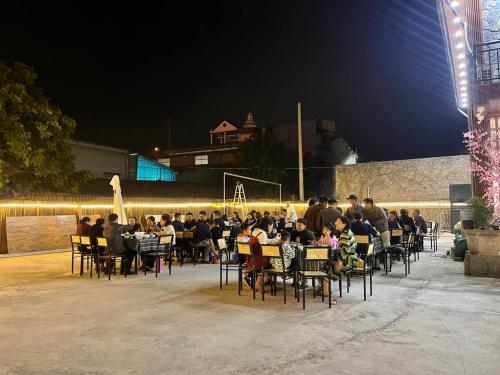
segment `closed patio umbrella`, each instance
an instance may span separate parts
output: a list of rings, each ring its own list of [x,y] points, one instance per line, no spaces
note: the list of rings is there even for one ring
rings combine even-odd
[[[113,187],[114,196],[113,201],[113,213],[118,214],[118,224],[127,224],[127,219],[124,207],[122,196],[119,176],[114,175],[110,182]]]

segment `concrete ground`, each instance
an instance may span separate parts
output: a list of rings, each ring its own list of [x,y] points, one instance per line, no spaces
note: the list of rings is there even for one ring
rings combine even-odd
[[[219,292],[217,265],[186,265],[182,268],[174,267],[172,275],[163,274],[156,280],[153,274],[103,279],[80,277],[69,272],[70,256],[66,253],[0,259],[0,374],[259,374],[447,374],[500,375],[500,280],[463,276],[463,263],[425,253],[412,266],[411,276],[405,278],[403,268],[398,264],[389,276],[379,271],[374,278],[374,296],[363,302],[361,281],[354,281],[349,295],[344,295],[333,308],[309,295],[305,312],[290,294],[289,303],[283,305],[282,296],[267,296],[266,301],[253,300],[248,289],[239,297],[236,291],[235,274],[231,275],[231,284]],[[438,253],[443,254],[451,245],[450,237],[441,239]]]

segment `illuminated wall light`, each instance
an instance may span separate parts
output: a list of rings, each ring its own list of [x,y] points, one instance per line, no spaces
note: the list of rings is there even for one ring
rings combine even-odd
[[[460,54],[456,57],[460,60],[464,59],[465,57],[466,56],[462,53]]]
[[[461,93],[461,97],[463,98],[467,97],[467,93],[466,92],[462,92],[464,93]]]
[[[459,74],[460,77],[462,77],[466,76],[466,72],[465,71],[461,71]]]
[[[463,35],[462,31],[459,30],[455,32],[455,37],[459,37]]]
[[[464,67],[466,66],[465,63],[460,63],[459,66],[460,69],[466,68]]]
[[[456,48],[459,49],[464,48],[464,44],[461,42],[460,42],[456,44]]]
[[[461,20],[458,16],[454,18],[453,21],[454,23],[458,23],[462,21]]]
[[[454,8],[459,6],[459,2],[457,1],[452,1],[450,5]]]
[[[467,84],[466,80],[464,79],[460,81],[460,85],[462,85],[462,86]]]

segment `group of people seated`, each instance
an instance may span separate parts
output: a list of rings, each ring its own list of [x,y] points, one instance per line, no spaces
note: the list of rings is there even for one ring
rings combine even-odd
[[[240,257],[235,251],[234,262],[256,267],[272,267],[278,270],[287,269],[294,266],[295,253],[290,244],[328,246],[335,250],[335,260],[339,266],[335,271],[339,273],[353,267],[358,259],[363,258],[369,245],[356,243],[355,235],[365,235],[371,238],[379,236],[384,248],[400,241],[390,235],[392,229],[401,229],[415,233],[427,233],[427,225],[419,210],[415,209],[410,217],[408,210],[402,209],[399,216],[396,211],[388,211],[375,204],[372,198],[365,198],[362,206],[355,195],[350,195],[347,199],[351,205],[343,212],[335,198],[323,196],[309,200],[307,210],[301,219],[291,205],[278,211],[260,213],[254,210],[249,212],[244,220],[240,217],[238,211],[234,211],[229,219],[217,209],[209,217],[205,210],[200,211],[196,220],[191,212],[184,215],[180,213],[162,215],[157,223],[154,216],[147,217],[143,223],[135,217],[129,217],[127,225],[118,224],[118,216],[110,213],[106,227],[104,219],[98,218],[94,225],[90,225],[90,217],[81,218],[76,235],[89,236],[92,244],[96,244],[98,236],[107,238],[109,249],[113,254],[124,254],[126,271],[130,274],[131,266],[137,253],[137,248],[131,248],[129,242],[123,241],[123,233],[143,232],[155,235],[173,235],[172,245],[176,245],[176,232],[193,231],[192,239],[182,245],[194,249],[195,255],[202,254],[202,262],[219,262],[215,244],[223,237],[223,230],[229,229],[232,238],[236,238],[236,242],[248,242],[252,244],[282,244],[284,252],[284,263],[279,259],[268,260],[263,257],[246,258]]]

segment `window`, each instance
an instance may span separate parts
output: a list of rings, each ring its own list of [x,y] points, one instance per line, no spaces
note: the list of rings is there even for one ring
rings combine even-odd
[[[164,165],[165,166],[170,167],[170,158],[165,158],[161,159],[158,159],[158,161],[159,163]]]
[[[196,156],[195,157],[195,165],[208,165],[208,155],[198,155]]]

